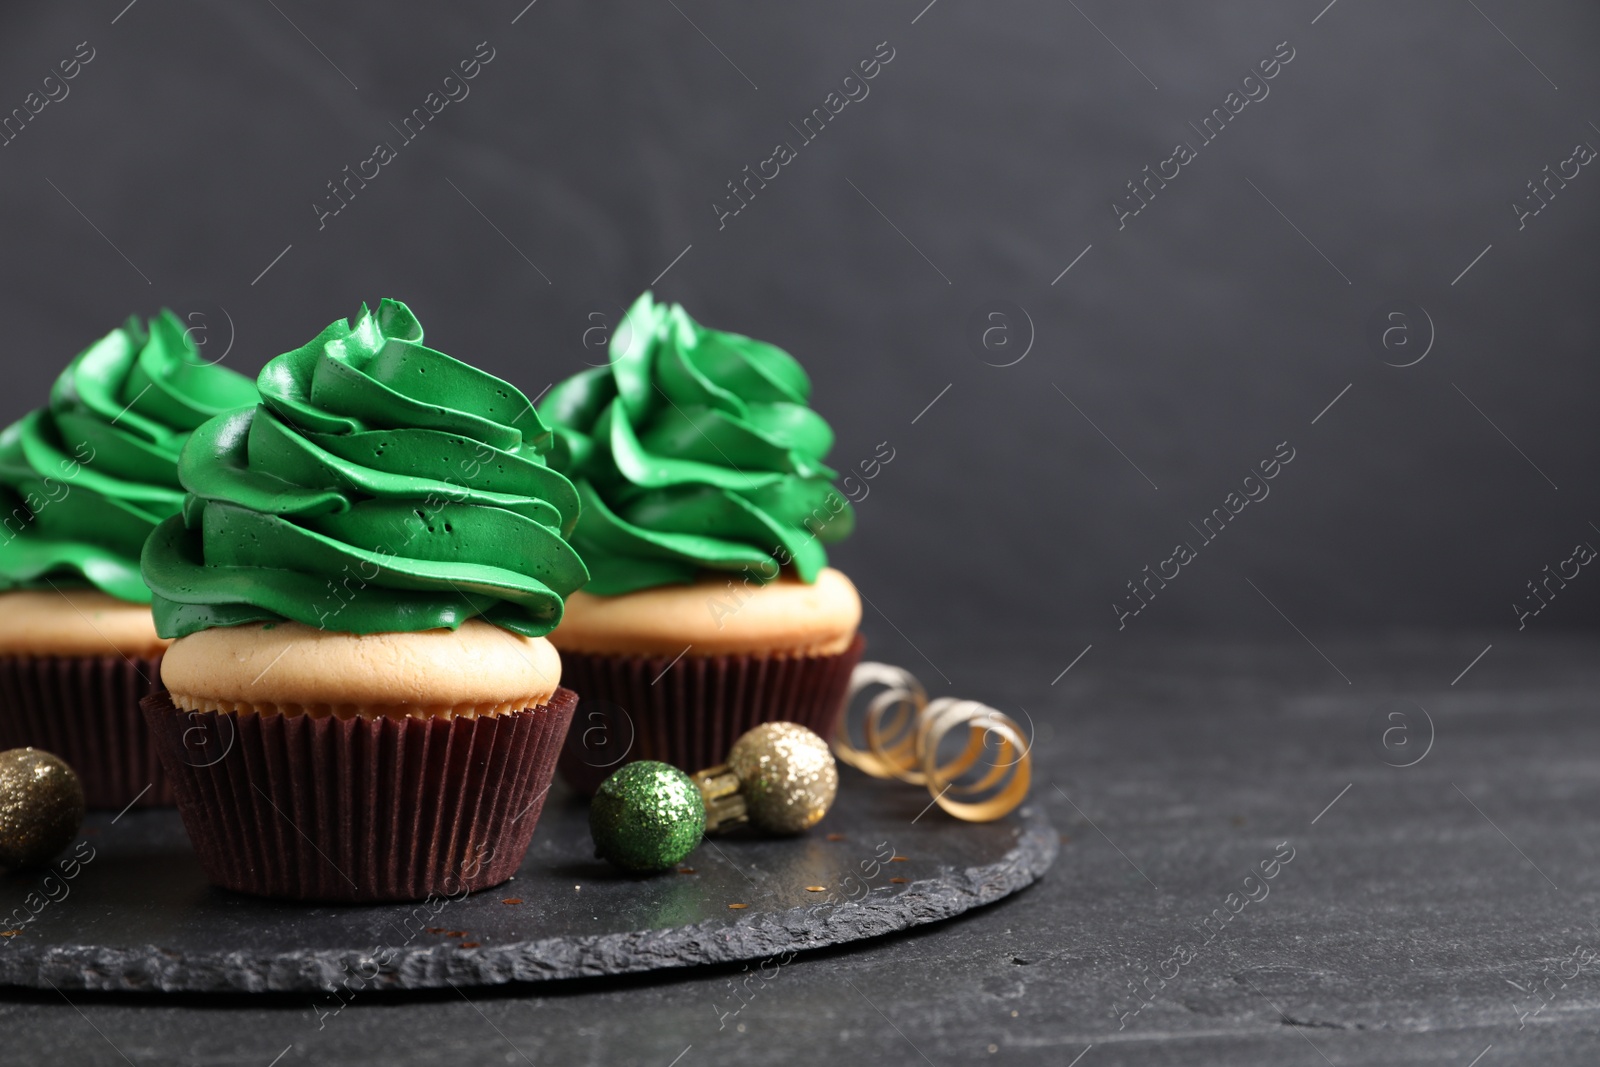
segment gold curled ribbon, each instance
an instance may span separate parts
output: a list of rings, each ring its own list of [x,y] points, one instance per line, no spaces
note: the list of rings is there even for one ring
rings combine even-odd
[[[919,679],[901,668],[877,662],[862,662],[853,670],[844,713],[832,745],[836,758],[872,776],[926,786],[941,809],[965,821],[984,822],[997,820],[1018,807],[1026,797],[1031,783],[1031,745],[1016,722],[998,710],[976,701],[945,697],[929,701]],[[967,735],[958,753],[941,758],[947,737],[959,742],[962,727]],[[881,687],[858,715],[855,705],[858,695],[875,687]],[[857,746],[854,740],[857,724],[865,746]],[[987,751],[993,757],[980,765]]]

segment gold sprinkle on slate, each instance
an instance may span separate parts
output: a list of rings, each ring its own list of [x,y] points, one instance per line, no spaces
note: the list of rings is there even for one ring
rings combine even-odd
[[[0,936],[11,938],[17,936],[23,931],[20,929],[11,929],[13,930],[0,931]]]
[[[826,886],[814,885],[812,886],[807,886],[806,889],[809,892],[826,892]]]
[[[480,942],[471,941],[469,942],[462,942],[459,947],[466,949],[476,948],[480,946]]]
[[[431,928],[427,928],[427,932],[433,934],[441,934],[446,932],[445,927],[433,927]]]
[[[733,903],[728,905],[728,909],[739,910],[747,909],[749,905],[745,903]]]
[[[677,873],[687,875],[697,873],[695,868],[690,867],[683,867],[678,868]]]
[[[522,898],[511,897],[513,898],[503,898],[501,903],[508,905],[518,905],[524,903]]]
[[[846,835],[839,833],[830,833],[826,835],[826,840],[833,842],[842,841],[846,840]]]
[[[900,877],[890,878],[890,882],[894,884],[907,884],[908,880]]]
[[[891,862],[909,862],[909,857],[902,855],[896,855],[892,857]]]

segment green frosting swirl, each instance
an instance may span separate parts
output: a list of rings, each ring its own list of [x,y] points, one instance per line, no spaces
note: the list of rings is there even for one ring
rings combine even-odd
[[[845,537],[853,527],[853,511],[830,483],[835,473],[821,462],[834,442],[830,426],[806,405],[812,385],[797,360],[771,344],[699,326],[680,306],[656,304],[648,291],[635,302],[615,335],[611,363],[582,372],[554,387],[539,409],[559,437],[551,462],[574,477],[583,509],[572,541],[592,569],[588,592],[612,596],[658,585],[692,582],[702,570],[743,570],[754,581],[772,580],[788,564],[808,583],[827,565],[824,545]]]
[[[510,384],[422,344],[423,329],[404,303],[385,299],[373,313],[364,306],[353,324],[337,320],[307,345],[271,360],[259,375],[260,406],[217,417],[199,428],[183,453],[178,473],[189,494],[181,517],[164,522],[147,542],[142,562],[159,634],[173,638],[211,627],[284,619],[356,634],[457,627],[477,615],[516,633],[539,637],[554,628],[562,614],[563,598],[588,580],[584,564],[567,541],[580,505],[574,485],[543,461],[552,438],[528,399]]]
[[[177,471],[180,452],[191,431],[221,412],[256,402],[257,392],[248,377],[205,362],[178,317],[165,309],[146,326],[134,317],[79,354],[56,379],[47,407],[36,409],[0,433],[0,589],[90,586],[126,601],[149,602],[152,595],[140,577],[138,561],[143,542],[160,521],[179,512],[184,498]]]

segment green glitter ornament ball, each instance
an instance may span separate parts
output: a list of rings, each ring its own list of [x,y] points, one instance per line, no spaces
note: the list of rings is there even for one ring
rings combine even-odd
[[[591,802],[590,825],[597,856],[627,870],[641,872],[660,871],[672,868],[699,845],[707,819],[700,791],[688,775],[672,766],[658,761],[638,761],[624,765],[603,782]]]

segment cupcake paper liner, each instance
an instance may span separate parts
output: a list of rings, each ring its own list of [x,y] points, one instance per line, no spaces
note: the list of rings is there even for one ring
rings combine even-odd
[[[141,699],[159,688],[160,656],[127,658],[116,655],[97,656],[0,656],[0,750],[28,746],[48,751],[68,763],[79,775],[89,808],[122,809],[137,801],[138,806],[172,805],[176,797],[163,771],[140,708]]]
[[[735,739],[755,726],[770,721],[798,722],[830,740],[841,714],[852,671],[862,655],[865,641],[859,633],[843,653],[819,656],[750,655],[677,658],[588,654],[562,651],[563,682],[579,693],[579,706],[560,758],[561,775],[575,790],[591,796],[603,780],[626,762],[648,758],[672,764],[690,773],[723,763]]]
[[[358,902],[413,900],[483,889],[507,881],[520,865],[535,828],[578,697],[563,687],[544,705],[494,717],[372,718],[181,711],[164,690],[146,698],[142,706],[176,794],[179,812],[210,882],[233,891],[280,898]]]

